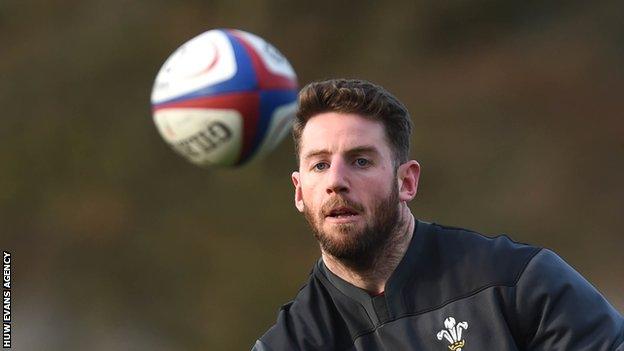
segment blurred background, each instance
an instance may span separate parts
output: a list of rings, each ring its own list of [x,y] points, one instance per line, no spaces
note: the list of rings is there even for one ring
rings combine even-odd
[[[258,34],[277,46],[296,69],[301,84],[330,77],[359,77],[382,84],[408,105],[414,121],[413,156],[423,167],[420,191],[411,207],[418,218],[492,234],[505,233],[520,241],[551,248],[589,279],[620,311],[624,311],[624,185],[624,99],[624,24],[621,19],[624,1],[459,1],[333,2],[247,1],[77,0],[57,1],[0,1],[0,105],[4,112],[0,138],[0,248],[13,253],[13,341],[15,350],[246,350],[275,320],[278,307],[295,296],[319,254],[315,241],[293,205],[290,173],[296,167],[290,138],[261,163],[234,170],[206,170],[195,167],[178,156],[160,139],[151,117],[149,97],[155,75],[167,56],[189,38],[211,28],[238,28]]]

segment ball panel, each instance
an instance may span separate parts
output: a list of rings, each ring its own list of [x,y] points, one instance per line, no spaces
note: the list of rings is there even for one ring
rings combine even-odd
[[[159,103],[167,101],[195,92],[203,87],[216,85],[230,80],[237,73],[239,65],[235,58],[235,50],[225,32],[212,30],[194,37],[171,54],[157,74],[151,97],[152,103]]]
[[[176,152],[195,164],[201,166],[210,166],[215,164],[224,165],[232,165],[237,162],[241,147],[239,136],[242,132],[243,118],[239,112],[235,110],[200,108],[171,108],[158,110],[154,114],[154,120],[161,135],[165,140]]]
[[[154,114],[164,110],[173,109],[193,108],[208,109],[217,109],[230,110],[234,107],[243,120],[243,127],[240,133],[234,135],[241,140],[241,147],[237,156],[235,164],[239,163],[252,153],[253,149],[253,139],[258,127],[259,113],[260,105],[258,92],[244,92],[242,93],[231,93],[222,95],[203,97],[163,104],[154,107]]]
[[[172,87],[179,87],[186,93],[175,96],[164,95],[168,98],[158,99],[152,99],[152,103],[158,105],[206,96],[211,96],[235,92],[253,91],[257,89],[258,85],[258,81],[252,60],[246,48],[237,40],[226,32],[219,30],[213,30],[206,33],[216,32],[220,34],[228,43],[231,54],[221,55],[221,51],[219,51],[219,61],[211,71],[217,71],[221,65],[226,68],[232,66],[235,70],[235,74],[231,75],[227,80],[212,84],[210,83],[200,86],[192,85],[196,89],[191,91],[187,90],[187,81],[183,79],[172,77],[171,81],[166,82]],[[202,48],[196,44],[197,50],[189,55],[201,56],[203,52],[196,52]],[[208,42],[203,41],[204,49],[211,46],[212,42]],[[226,59],[230,61],[229,65],[222,63]],[[211,63],[203,65],[204,69]],[[224,46],[218,46],[219,50]],[[210,76],[210,72],[204,75]],[[202,77],[200,74],[197,79]]]

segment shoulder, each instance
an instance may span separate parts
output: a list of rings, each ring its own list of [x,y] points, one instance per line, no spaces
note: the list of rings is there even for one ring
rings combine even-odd
[[[319,278],[316,266],[307,282],[299,291],[294,299],[280,308],[278,314],[276,323],[261,337],[256,345],[256,350],[302,350],[339,349],[353,342],[345,322],[331,296],[329,291]]]
[[[437,306],[476,294],[488,288],[504,289],[501,299],[511,319],[525,348],[534,350],[567,349],[618,350],[624,346],[624,319],[588,281],[561,258],[550,250],[516,242],[504,235],[490,237],[465,229],[432,224],[423,238],[423,255],[432,272],[429,277],[432,281],[430,288],[414,287],[421,290],[420,298],[428,296],[430,306]]]
[[[408,278],[398,280],[396,284],[403,286],[401,295],[405,305],[404,314],[417,314],[440,308],[451,302],[469,297],[490,288],[508,288],[514,286],[530,261],[541,249],[536,247],[515,242],[505,235],[489,237],[470,230],[419,221],[416,233],[404,259],[407,263],[404,268],[409,272],[403,274]]]
[[[473,282],[473,287],[482,287],[486,285],[501,285],[514,286],[529,263],[542,249],[537,247],[517,242],[505,235],[487,236],[471,230],[460,228],[445,226],[438,224],[432,224],[432,229],[428,237],[424,238],[428,250],[432,252],[432,260],[436,261],[440,276],[451,275],[452,279]]]
[[[555,344],[562,349],[576,349],[585,348],[595,350],[603,350],[624,349],[624,319],[618,312],[593,285],[554,252],[544,249],[531,260],[517,284],[515,304],[521,325],[526,332],[528,347],[532,349],[553,349]],[[568,333],[571,335],[567,339],[557,337]]]

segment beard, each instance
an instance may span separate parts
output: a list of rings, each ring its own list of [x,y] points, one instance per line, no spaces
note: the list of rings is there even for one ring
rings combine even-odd
[[[337,224],[332,227],[333,234],[323,230],[324,213],[328,213],[333,208],[340,206],[350,207],[362,214],[364,208],[360,204],[350,201],[339,196],[334,197],[325,202],[318,213],[311,213],[308,206],[305,207],[304,215],[323,251],[338,259],[355,270],[362,271],[370,269],[393,236],[394,232],[399,225],[399,206],[398,189],[393,185],[390,194],[385,198],[381,199],[374,204],[372,212],[369,216],[370,220],[366,221],[365,226],[361,229],[354,223]]]

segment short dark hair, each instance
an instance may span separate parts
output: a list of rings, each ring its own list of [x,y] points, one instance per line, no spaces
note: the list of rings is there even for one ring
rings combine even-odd
[[[308,120],[316,115],[327,112],[350,113],[355,113],[372,120],[380,121],[384,126],[386,138],[393,152],[395,167],[409,160],[411,125],[411,119],[407,108],[394,96],[382,87],[368,81],[352,79],[332,79],[324,81],[313,82],[307,85],[298,93],[298,109],[293,127],[293,137],[297,159],[299,159],[301,137]]]

